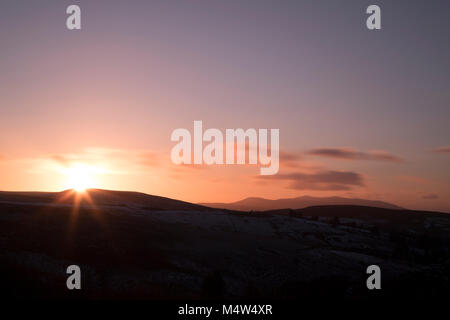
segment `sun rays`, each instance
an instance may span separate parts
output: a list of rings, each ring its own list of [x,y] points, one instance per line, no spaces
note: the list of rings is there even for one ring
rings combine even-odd
[[[95,202],[92,195],[94,193],[101,193],[101,190],[89,189],[86,188],[81,190],[71,189],[61,192],[61,196],[55,199],[53,204],[57,206],[70,206],[70,211],[67,229],[67,238],[73,241],[76,237],[76,232],[80,219],[86,219],[86,217],[90,217],[97,221],[102,230],[107,229],[106,223],[101,214],[101,209]]]

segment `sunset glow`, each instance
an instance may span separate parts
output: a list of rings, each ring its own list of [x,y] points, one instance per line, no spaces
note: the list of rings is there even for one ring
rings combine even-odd
[[[1,20],[10,30],[3,36],[0,83],[2,103],[0,109],[0,190],[31,191],[59,191],[69,188],[80,190],[91,188],[138,191],[193,202],[233,202],[249,197],[286,198],[306,195],[318,197],[338,196],[391,202],[406,208],[450,212],[450,151],[448,67],[447,30],[445,26],[430,30],[429,24],[399,25],[394,37],[382,30],[368,31],[365,24],[365,8],[341,3],[328,22],[333,28],[323,28],[322,13],[331,10],[321,2],[289,2],[274,11],[270,5],[257,3],[261,11],[255,11],[253,5],[226,1],[209,3],[201,10],[188,4],[174,6],[168,3],[141,2],[126,14],[114,7],[114,16],[106,15],[100,1],[88,3],[89,27],[79,31],[67,29],[63,22],[59,28],[54,18],[65,13],[64,5],[51,3],[31,9],[19,1],[14,5],[17,18],[7,13],[12,5],[5,6]],[[177,143],[170,136],[177,128],[187,128],[195,136],[193,121],[201,121],[205,131],[213,127],[225,135],[227,129],[279,129],[279,170],[268,178],[259,177],[262,165],[174,165],[170,154]],[[393,5],[385,19],[403,15],[402,6]],[[426,12],[440,15],[443,10],[435,8]],[[409,32],[418,38],[399,36],[401,32]],[[437,39],[438,46],[429,48],[431,39]],[[114,21],[114,31],[107,27],[110,18]],[[40,52],[38,57],[27,56],[26,52]],[[204,141],[198,150],[205,150],[209,142]],[[396,26],[395,21],[385,20],[386,25]],[[437,21],[447,22],[445,15]]]
[[[82,164],[77,164],[70,167],[65,170],[65,174],[67,177],[67,188],[75,190],[79,192],[82,192],[89,188],[93,188],[97,186],[96,173],[96,168],[94,167]]]

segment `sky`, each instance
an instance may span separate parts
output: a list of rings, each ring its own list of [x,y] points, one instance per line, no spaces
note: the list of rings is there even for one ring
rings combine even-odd
[[[70,181],[84,175],[87,167],[91,187],[119,190],[132,190],[194,202],[227,202],[255,196],[273,199],[305,195],[354,197],[387,201],[408,208],[450,212],[450,60],[450,3],[446,1],[269,1],[203,0],[181,1],[18,1],[0,1],[0,190],[60,191],[72,186]],[[174,165],[169,155],[175,143],[170,140],[171,132],[179,127],[193,131],[193,120],[202,120],[204,128],[232,129],[237,128],[276,128],[280,130],[280,169],[277,175],[261,177],[255,165]],[[66,8],[72,4],[80,5],[82,29],[69,31],[66,27]],[[381,30],[367,30],[365,9],[373,3],[381,7]]]

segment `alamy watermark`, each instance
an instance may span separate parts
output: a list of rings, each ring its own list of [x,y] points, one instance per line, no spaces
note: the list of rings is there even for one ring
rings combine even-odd
[[[381,270],[379,266],[377,265],[371,265],[367,267],[366,272],[366,273],[371,275],[367,278],[366,285],[369,290],[380,289],[381,289]]]
[[[67,267],[66,273],[70,275],[67,279],[66,281],[66,285],[69,290],[71,290],[75,289],[80,290],[81,288],[81,270],[79,266],[77,265],[71,265]]]
[[[81,30],[81,10],[80,6],[76,5],[69,5],[66,10],[66,14],[70,15],[66,19],[66,26],[68,30]],[[366,13],[370,15],[366,18],[366,25],[369,30],[381,30],[381,8],[377,5],[369,5],[366,10]]]
[[[205,164],[210,165],[215,164],[222,165],[241,164],[260,165],[260,175],[273,175],[277,173],[279,169],[279,129],[270,129],[270,144],[268,140],[269,129],[261,129],[257,130],[252,128],[246,130],[242,129],[225,129],[225,142],[223,133],[218,129],[212,128],[208,129],[203,132],[203,125],[202,121],[194,121],[194,128],[193,139],[190,131],[183,128],[175,129],[172,133],[171,140],[178,142],[173,148],[171,154],[171,159],[174,164]],[[204,142],[209,143],[203,148]]]

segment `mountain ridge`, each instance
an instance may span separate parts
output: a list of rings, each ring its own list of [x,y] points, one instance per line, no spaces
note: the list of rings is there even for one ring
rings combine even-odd
[[[269,199],[261,197],[250,197],[231,203],[210,202],[192,203],[175,199],[133,191],[124,191],[97,189],[87,189],[83,194],[70,189],[59,192],[19,191],[0,191],[0,201],[15,201],[29,203],[39,203],[70,204],[76,201],[87,204],[90,202],[96,205],[106,205],[139,207],[151,210],[160,210],[165,211],[169,210],[196,211],[218,210],[216,209],[238,211],[265,211],[285,209],[301,209],[314,206],[341,205],[352,205],[399,210],[406,209],[391,203],[375,200],[370,200],[357,198],[331,197],[322,197],[302,196],[291,198]]]
[[[53,204],[71,204],[75,203],[112,206],[131,207],[149,210],[157,210],[166,211],[170,210],[191,211],[206,211],[211,209],[204,206],[180,200],[133,191],[122,191],[98,189],[88,189],[83,192],[77,192],[70,189],[59,192],[28,192],[0,191],[0,201],[30,203]]]
[[[312,206],[335,205],[352,205],[365,206],[398,210],[405,209],[397,205],[382,201],[376,200],[371,200],[356,198],[349,198],[333,196],[334,197],[322,197],[300,196],[292,198],[268,199],[259,197],[250,197],[234,202],[227,203],[215,202],[203,202],[198,205],[221,209],[248,211],[252,210],[257,211],[261,211],[283,209],[300,209]]]

